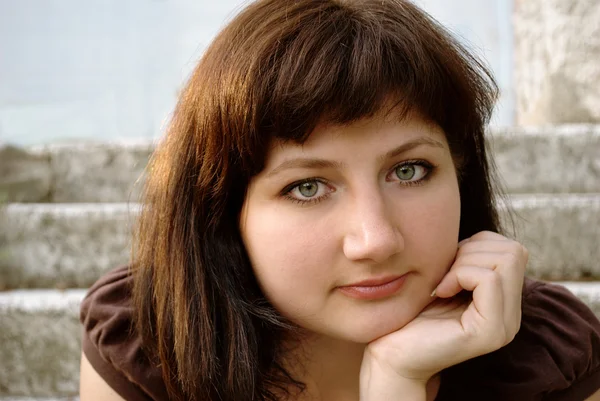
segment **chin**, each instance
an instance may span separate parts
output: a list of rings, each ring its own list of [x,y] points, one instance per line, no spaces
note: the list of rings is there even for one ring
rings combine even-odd
[[[361,322],[355,321],[346,326],[344,332],[331,333],[339,338],[353,342],[366,344],[376,340],[384,336],[399,330],[411,321],[415,317],[411,316],[404,317],[395,315],[395,319],[365,319]]]
[[[413,298],[413,303],[409,304],[405,302],[395,302],[370,311],[366,311],[355,318],[346,320],[343,324],[339,324],[338,335],[355,342],[368,343],[394,332],[400,330],[416,318],[430,300],[428,293],[426,299],[417,299]]]

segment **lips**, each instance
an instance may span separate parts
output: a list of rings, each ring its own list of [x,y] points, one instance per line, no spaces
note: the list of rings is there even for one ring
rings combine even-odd
[[[390,276],[382,278],[370,279],[351,284],[350,285],[337,287],[337,289],[345,295],[355,299],[368,300],[382,299],[390,296],[394,294],[402,288],[407,276],[407,274],[399,276]]]

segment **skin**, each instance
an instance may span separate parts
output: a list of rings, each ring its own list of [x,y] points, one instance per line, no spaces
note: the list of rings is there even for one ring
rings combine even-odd
[[[403,388],[419,388],[424,389],[429,378],[444,369],[464,361],[499,349],[512,341],[520,326],[521,312],[521,294],[524,272],[529,253],[523,246],[496,233],[481,232],[460,243],[456,259],[449,272],[438,286],[436,292],[439,297],[406,326],[371,343],[366,347],[361,378],[366,390],[361,389],[361,400],[382,399],[394,399],[391,394],[400,394]],[[465,297],[463,290],[473,291]],[[426,399],[424,394],[413,399]]]
[[[124,398],[120,397],[95,370],[86,357],[84,353],[82,353],[80,368],[80,401],[125,401]]]
[[[301,362],[295,372],[307,385],[306,399],[369,400],[393,400],[399,395],[414,400],[434,399],[439,387],[439,372],[445,368],[502,347],[512,340],[520,325],[522,283],[528,256],[523,246],[496,233],[482,232],[459,244],[460,198],[455,167],[443,130],[413,114],[400,121],[391,114],[367,119],[345,126],[319,125],[304,144],[274,143],[268,155],[265,169],[251,183],[241,217],[240,229],[256,275],[265,295],[281,313],[306,331],[301,350],[293,359]],[[339,288],[362,280],[406,275],[404,284],[395,294],[376,300],[355,299]],[[472,297],[456,296],[464,290],[472,292]],[[434,288],[438,298],[431,297]]]
[[[291,144],[273,146],[263,171],[250,185],[241,220],[241,232],[256,275],[266,296],[281,313],[305,329],[323,336],[358,343],[367,343],[408,323],[431,301],[430,294],[453,262],[457,247],[460,213],[460,200],[457,180],[447,143],[440,129],[415,119],[399,123],[393,119],[378,118],[343,127],[318,126],[303,146]],[[337,287],[376,277],[408,274],[404,289],[391,299],[367,302],[354,300],[341,293]],[[408,160],[424,160],[437,167],[429,173],[421,165],[412,181],[402,181],[395,175],[395,166]],[[295,189],[288,194],[281,193],[293,183],[314,177],[313,185],[318,185],[317,194],[309,199]],[[385,154],[400,147],[427,141],[405,152],[389,157]],[[305,159],[319,159],[320,163],[308,166],[301,165]]]
[[[277,309],[305,331],[299,346],[289,358],[291,373],[307,384],[307,392],[292,396],[293,400],[434,401],[440,385],[439,371],[468,359],[496,350],[512,340],[520,325],[521,290],[528,253],[523,246],[496,233],[481,232],[458,244],[460,200],[454,166],[443,131],[414,115],[403,121],[379,117],[346,126],[319,126],[303,146],[275,143],[270,151],[265,170],[251,182],[240,223],[241,232],[259,282],[265,294]],[[408,273],[403,288],[391,296],[374,301],[358,300],[347,296],[338,287],[370,278]],[[121,400],[83,356],[81,367],[81,401]],[[424,160],[436,167],[431,170],[415,166],[409,168],[410,181],[423,181],[418,185],[407,185],[406,168],[397,170],[398,163]],[[304,185],[302,190],[293,183],[314,178],[320,181]],[[298,164],[297,160],[307,158],[314,162]],[[600,400],[600,391],[587,400]],[[301,203],[318,196],[319,202]],[[388,153],[403,147],[403,152]]]
[[[432,300],[430,294],[448,271],[456,256],[460,215],[460,199],[455,169],[445,136],[440,128],[415,116],[400,121],[392,116],[378,117],[346,126],[319,125],[303,145],[275,143],[271,149],[265,168],[251,183],[243,210],[240,227],[255,273],[266,296],[278,310],[308,333],[302,352],[303,371],[297,372],[308,385],[311,399],[356,399],[358,395],[358,380],[366,344],[408,325]],[[371,278],[408,274],[402,290],[390,297],[375,301],[353,300],[337,288]],[[431,169],[413,164],[415,176],[407,180],[407,174],[398,176],[396,167],[401,163],[423,161],[435,167]],[[294,183],[307,179],[314,179],[308,186],[316,194],[307,198]]]

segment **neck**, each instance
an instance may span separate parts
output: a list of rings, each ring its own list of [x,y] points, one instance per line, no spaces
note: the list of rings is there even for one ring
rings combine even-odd
[[[333,339],[329,337],[321,336],[305,339],[293,352],[288,368],[293,377],[306,384],[306,389],[301,395],[293,398],[294,401],[359,401],[359,376],[364,351],[366,344],[357,343]],[[440,383],[440,378],[437,374],[427,384],[427,401],[433,401],[437,394]]]
[[[292,374],[306,385],[306,389],[298,400],[304,401],[323,401],[327,400],[344,401],[358,401],[359,387],[359,375],[365,344],[356,343],[334,339],[322,336],[303,339],[301,346],[297,347],[290,361],[295,361],[290,370]]]

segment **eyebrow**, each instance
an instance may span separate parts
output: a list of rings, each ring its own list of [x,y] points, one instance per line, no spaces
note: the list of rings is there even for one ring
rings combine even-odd
[[[268,178],[278,174],[284,170],[295,168],[314,169],[318,169],[333,168],[340,169],[344,167],[344,164],[336,161],[316,158],[296,158],[294,159],[286,160],[270,171],[265,177]],[[420,137],[407,142],[387,152],[383,155],[378,157],[377,160],[380,163],[387,159],[393,158],[420,146],[432,146],[430,147],[445,149],[444,143],[428,137]]]

